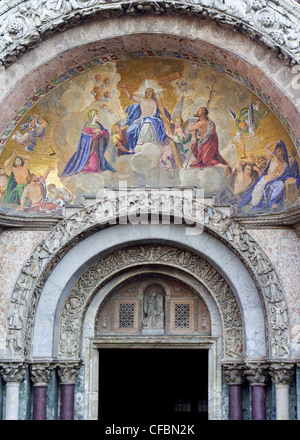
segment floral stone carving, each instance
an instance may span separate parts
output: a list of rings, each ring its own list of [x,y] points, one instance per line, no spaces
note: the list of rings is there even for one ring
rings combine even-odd
[[[106,18],[124,15],[139,15],[144,13],[161,14],[167,12],[178,14],[196,14],[202,18],[207,18],[222,24],[229,25],[253,38],[257,38],[277,52],[280,47],[279,56],[286,58],[293,64],[299,61],[299,35],[298,30],[299,10],[286,1],[242,0],[238,2],[234,0],[185,0],[176,2],[164,0],[154,2],[150,0],[144,1],[137,0],[133,1],[104,0],[100,2],[96,0],[41,0],[24,0],[9,8],[4,8],[0,20],[0,64],[7,65],[11,64],[25,51],[37,45],[52,32],[61,31],[81,24],[84,20],[98,16]]]

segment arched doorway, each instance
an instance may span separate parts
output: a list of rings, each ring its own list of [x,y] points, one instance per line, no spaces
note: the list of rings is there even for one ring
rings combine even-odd
[[[163,421],[167,423],[176,419],[178,423],[193,423],[208,419],[208,350],[202,349],[188,349],[154,348],[150,349],[145,347],[138,349],[99,349],[99,420],[106,423],[113,422],[127,422],[131,421],[138,424]]]
[[[150,273],[132,279],[122,285],[115,291],[100,305],[96,319],[96,338],[100,336],[99,351],[99,420],[106,422],[123,422],[131,420],[137,423],[144,423],[175,418],[183,422],[208,418],[208,350],[203,348],[194,349],[186,348],[183,336],[197,336],[199,342],[205,343],[211,334],[210,314],[204,301],[186,285],[170,277]],[[136,335],[129,343],[128,336]]]
[[[222,365],[229,369],[229,380],[237,380],[242,371],[250,368],[253,380],[260,380],[268,367],[265,360],[272,358],[270,353],[267,359],[266,337],[278,342],[266,322],[274,316],[274,310],[270,308],[270,318],[265,314],[259,293],[251,275],[257,273],[256,280],[260,281],[260,270],[274,271],[262,254],[260,259],[266,263],[262,266],[249,259],[249,253],[260,252],[258,246],[245,231],[226,216],[209,207],[205,208],[205,231],[196,238],[187,234],[185,225],[116,224],[97,230],[98,221],[101,226],[102,212],[106,212],[106,205],[101,202],[88,209],[88,218],[83,210],[59,224],[57,230],[51,231],[25,266],[15,293],[15,300],[21,300],[21,293],[27,291],[25,280],[35,279],[39,302],[33,294],[30,314],[23,329],[16,329],[16,334],[28,335],[24,342],[24,355],[39,366],[41,359],[48,362],[45,368],[56,365],[66,381],[65,385],[71,385],[81,405],[80,410],[81,417],[88,420],[98,418],[99,392],[99,349],[112,348],[137,348],[146,336],[151,349],[161,346],[165,348],[208,350],[208,419],[222,419],[223,404],[222,399]],[[107,302],[112,291],[134,277],[146,275],[153,281],[154,272],[156,277],[170,277],[188,286],[194,292],[199,292],[209,311],[211,322],[211,335],[145,335],[131,334],[126,336],[126,347],[123,336],[118,335],[114,338],[101,336],[97,332],[99,306]],[[266,306],[271,301],[269,291],[266,287],[261,290]],[[75,385],[78,372],[81,384],[76,392]],[[46,322],[51,331],[42,332]],[[249,267],[241,262],[240,255],[245,261],[249,260]],[[18,302],[12,301],[12,307],[18,308]],[[287,354],[283,345],[282,357]],[[274,354],[278,353],[278,348],[274,345]],[[251,319],[254,310],[256,320]],[[53,250],[50,255],[46,249]]]
[[[146,253],[152,252],[155,257],[157,265],[148,264],[129,267],[109,280],[102,288],[96,290],[85,316],[83,328],[83,356],[91,361],[84,367],[88,391],[86,409],[88,418],[98,418],[98,405],[104,418],[108,394],[114,387],[111,371],[118,371],[117,382],[131,374],[134,379],[132,394],[138,387],[139,400],[143,397],[142,390],[147,382],[147,373],[153,370],[151,381],[164,382],[164,389],[160,388],[161,397],[169,408],[169,417],[176,411],[181,412],[181,418],[187,418],[199,410],[199,417],[217,419],[221,417],[219,402],[221,398],[221,361],[223,344],[226,352],[232,351],[233,357],[239,357],[243,342],[243,336],[237,337],[238,343],[232,345],[229,337],[224,335],[222,329],[222,319],[228,320],[222,311],[222,307],[203,283],[171,264],[172,254],[180,257],[180,249],[148,245],[145,249]],[[192,377],[189,370],[201,357],[203,368],[197,367],[194,379],[200,381],[200,369],[203,377],[198,387],[199,394],[194,395],[195,388],[188,379]],[[138,415],[145,421],[144,417],[154,417],[153,408],[145,393],[144,412]],[[118,355],[132,365],[132,358],[139,359],[137,368],[131,369],[120,361],[112,365],[110,359],[117,359]],[[126,250],[129,256],[135,254],[141,263],[138,247]],[[170,391],[178,374],[178,392],[171,396]],[[182,371],[174,363],[171,369],[170,360],[175,361],[180,355]],[[114,255],[113,259],[118,260],[120,255],[124,255],[122,250]],[[68,348],[62,344],[59,351],[66,353]],[[169,264],[165,266],[162,259],[168,255]],[[120,394],[115,394],[115,400],[122,399]],[[195,359],[192,364],[183,359]],[[143,364],[143,360],[149,360],[149,365]],[[233,300],[233,296],[228,296],[229,303]],[[188,253],[181,255],[188,260]],[[107,265],[104,258],[102,265]],[[126,415],[118,413],[121,418]],[[61,324],[67,327],[64,320]],[[208,265],[206,271],[212,266]]]

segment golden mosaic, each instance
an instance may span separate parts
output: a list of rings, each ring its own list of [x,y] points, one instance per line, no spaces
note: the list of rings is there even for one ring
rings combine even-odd
[[[217,196],[220,203],[237,205],[238,211],[255,212],[283,209],[297,204],[300,183],[298,157],[289,133],[272,111],[254,92],[223,73],[183,59],[150,57],[119,59],[98,65],[53,88],[32,106],[14,128],[2,151],[0,159],[0,183],[1,211],[8,213],[60,215],[64,206],[80,200],[83,195],[96,195],[103,187],[114,188],[124,181],[130,187],[195,187],[204,189],[205,196]]]

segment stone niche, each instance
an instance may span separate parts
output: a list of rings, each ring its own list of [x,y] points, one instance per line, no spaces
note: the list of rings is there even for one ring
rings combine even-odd
[[[193,334],[206,336],[210,336],[211,326],[210,316],[206,304],[190,287],[170,278],[155,278],[148,275],[147,279],[137,280],[126,283],[116,289],[102,302],[96,315],[95,330],[96,337],[105,334],[128,334],[151,335]]]

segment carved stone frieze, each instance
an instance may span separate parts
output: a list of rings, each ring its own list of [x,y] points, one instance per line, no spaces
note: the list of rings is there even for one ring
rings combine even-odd
[[[128,218],[129,214],[138,218],[142,212],[147,216],[151,213],[162,214],[162,205],[158,203],[157,194],[151,190],[144,190],[142,199],[139,189],[134,189],[125,201],[121,196],[113,200],[107,197],[61,221],[49,232],[38,246],[24,265],[12,295],[7,324],[7,356],[14,358],[26,358],[31,355],[34,318],[38,301],[45,282],[52,270],[68,251],[80,240],[101,229],[117,223],[121,220],[130,223]],[[269,351],[268,356],[273,359],[289,357],[289,348],[288,319],[286,303],[275,269],[257,243],[250,235],[247,230],[216,209],[209,206],[203,206],[202,227],[209,233],[215,236],[233,250],[247,267],[255,282],[262,299],[266,314],[266,328],[269,345]],[[232,301],[223,300],[228,292],[226,284],[220,281],[221,277],[216,271],[203,266],[203,262],[198,268],[199,260],[189,258],[190,269],[204,279],[206,270],[214,285],[215,291],[221,295],[219,301],[224,303],[223,309],[224,315],[233,316],[235,311]],[[168,207],[170,216],[181,219],[183,223],[189,220],[189,228],[199,227],[198,213],[192,210],[187,213],[179,191],[174,195],[171,190]],[[122,267],[122,259],[114,256],[114,260],[108,260],[101,266],[103,271]],[[82,301],[73,290],[74,300],[68,304],[69,312],[75,317],[80,310],[75,302]],[[91,287],[100,282],[96,271],[93,276],[89,275],[88,280],[82,279],[79,282]],[[124,262],[137,261],[134,252],[123,252]],[[184,252],[178,254],[174,251],[178,263],[184,262],[185,256]],[[72,338],[72,329],[64,328],[64,338]],[[228,328],[228,338],[236,339],[235,329]],[[150,248],[145,258],[154,258]],[[80,284],[76,284],[76,289],[81,289]],[[204,273],[198,273],[201,267]],[[161,254],[158,258],[165,258]]]
[[[223,277],[207,262],[191,252],[167,246],[150,246],[139,246],[120,250],[94,263],[74,285],[69,294],[63,310],[60,325],[61,331],[60,335],[59,356],[63,358],[75,358],[80,356],[84,313],[94,294],[114,275],[123,269],[145,264],[167,264],[168,266],[180,268],[190,273],[201,281],[215,297],[220,307],[224,324],[224,358],[240,358],[243,354],[243,334],[241,313],[236,299],[230,287]],[[151,324],[157,326],[157,322]]]
[[[49,230],[53,228],[64,216],[51,216],[53,217],[48,216],[44,217],[39,215],[24,215],[24,213],[17,213],[17,215],[10,215],[7,213],[0,212],[0,217],[0,233],[2,228],[1,227],[6,228],[15,227],[22,228],[28,230]]]
[[[298,235],[300,231],[297,231],[297,225],[300,225],[300,211],[299,206],[293,206],[295,207],[288,208],[278,212],[260,212],[259,214],[251,213],[243,214],[239,213],[239,214],[234,213],[231,218],[248,229],[253,228],[257,229],[260,228],[276,227],[278,226],[282,227],[284,226],[293,227]]]
[[[16,2],[10,7],[0,9],[0,63],[6,66],[14,62],[22,53],[38,44],[51,33],[79,25],[85,20],[98,16],[106,18],[123,15],[162,14],[167,12],[177,14],[195,14],[202,19],[207,18],[235,29],[261,41],[276,52],[279,56],[287,59],[293,64],[299,61],[300,54],[298,24],[300,11],[297,5],[293,6],[286,0],[275,1],[251,0],[186,0],[173,1],[169,0],[143,0],[124,1],[114,0],[24,0]]]

